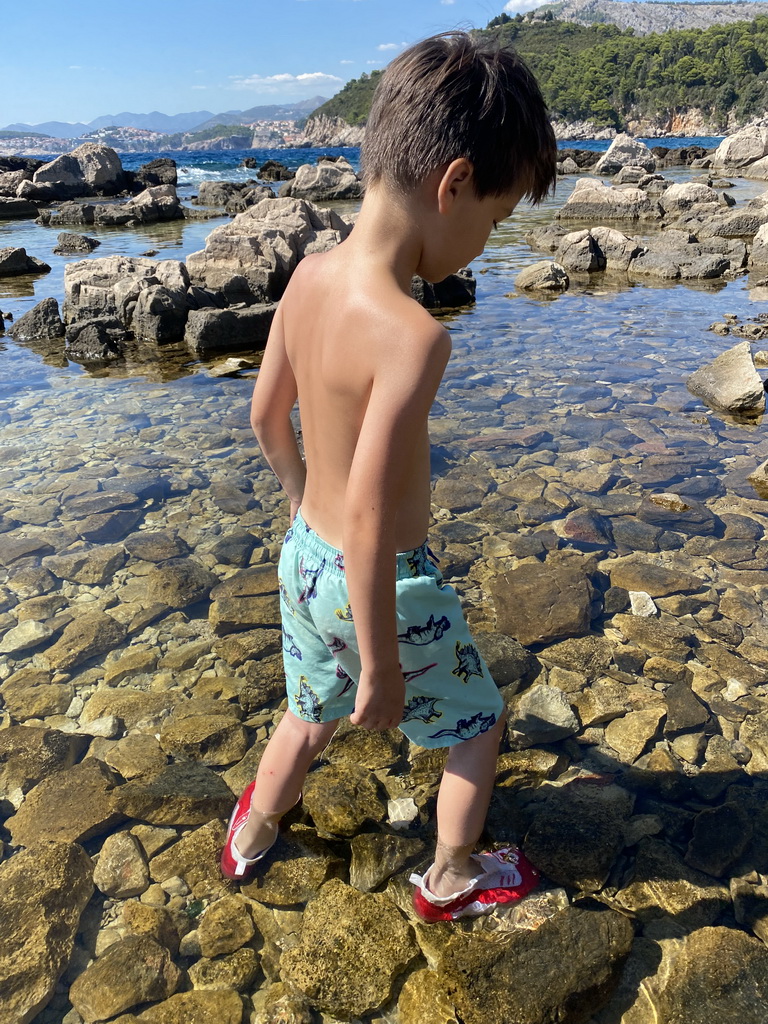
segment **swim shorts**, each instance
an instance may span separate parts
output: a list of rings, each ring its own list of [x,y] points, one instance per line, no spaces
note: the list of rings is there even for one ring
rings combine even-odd
[[[400,728],[413,743],[429,748],[450,746],[490,730],[504,709],[502,697],[471,637],[457,595],[443,580],[425,542],[420,548],[396,554],[396,609],[401,669],[406,682],[406,700]],[[342,552],[326,543],[306,524],[299,511],[285,538],[278,567],[286,683],[290,711],[302,720],[320,723],[352,714],[361,666],[348,596]]]

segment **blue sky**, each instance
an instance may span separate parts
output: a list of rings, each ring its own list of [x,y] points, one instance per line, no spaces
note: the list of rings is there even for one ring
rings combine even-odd
[[[103,114],[159,110],[167,114],[206,109],[214,113],[333,94],[349,79],[386,64],[404,46],[430,34],[452,28],[482,27],[503,10],[529,10],[541,0],[358,0],[159,0],[36,0],[30,3],[7,3],[2,63],[5,86],[0,92],[0,126],[15,122],[88,121]]]

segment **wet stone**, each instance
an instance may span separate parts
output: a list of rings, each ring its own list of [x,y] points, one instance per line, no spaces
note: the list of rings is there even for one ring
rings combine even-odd
[[[175,533],[171,531],[159,531],[147,530],[138,532],[127,537],[124,542],[124,547],[132,557],[141,560],[156,563],[163,562],[188,555],[189,551],[187,544]]]
[[[158,883],[176,877],[182,878],[190,888],[193,896],[199,899],[214,898],[231,889],[231,885],[222,877],[220,867],[220,853],[224,843],[226,832],[221,821],[215,820],[191,832],[167,849],[152,858],[150,862],[150,876]]]
[[[260,970],[259,955],[251,948],[243,947],[230,954],[211,959],[204,957],[196,961],[189,969],[189,976],[195,990],[218,990],[227,989],[245,993],[251,990]]]
[[[70,705],[74,692],[70,684],[56,684],[48,682],[44,679],[26,679],[24,669],[4,683],[0,689],[7,710],[17,723],[33,718],[38,719],[65,713]]]
[[[28,1024],[48,1003],[71,957],[81,915],[93,891],[90,860],[81,847],[74,844],[51,842],[46,839],[44,843],[16,854],[0,866],[0,928],[3,938],[0,960],[0,985],[3,995],[2,1015],[9,1024]]]
[[[503,633],[493,632],[479,632],[474,635],[474,642],[487,665],[492,676],[498,687],[522,689],[525,683],[535,672],[537,665],[536,658],[517,641]]]
[[[697,591],[702,588],[703,582],[694,575],[653,563],[641,562],[631,558],[624,560],[615,560],[610,567],[611,585],[623,587],[629,591],[642,591],[654,598],[676,593]]]
[[[438,973],[428,968],[424,968],[411,973],[403,985],[398,1001],[398,1013],[401,1024],[458,1024],[453,1006],[443,990]]]
[[[341,874],[343,862],[317,834],[313,829],[301,824],[294,824],[281,833],[273,852],[265,858],[264,867],[254,880],[241,888],[243,894],[261,903],[279,906],[288,906],[305,902],[313,897],[329,878]]]
[[[195,825],[204,824],[214,818],[224,818],[230,814],[234,801],[233,794],[224,781],[209,768],[195,762],[183,762],[168,765],[157,771],[151,771],[134,778],[120,787],[116,795],[116,805],[125,816],[157,825]]]
[[[681,681],[674,683],[666,689],[664,696],[667,706],[667,716],[664,729],[665,735],[673,735],[677,733],[696,729],[707,724],[710,717],[708,709],[692,691],[688,683]]]
[[[342,836],[352,836],[367,822],[380,822],[386,817],[386,804],[375,776],[365,768],[355,768],[351,765],[338,766],[330,764],[310,774],[305,782],[303,802],[320,833]]]
[[[122,567],[126,560],[125,549],[120,545],[104,545],[67,554],[47,556],[41,564],[59,578],[88,585],[104,585],[112,579],[116,571]]]
[[[683,927],[698,928],[713,923],[728,902],[728,889],[713,882],[711,877],[687,866],[667,844],[654,839],[641,840],[630,881],[616,894],[617,902],[633,912],[643,922],[670,915]]]
[[[368,892],[374,890],[406,865],[424,854],[426,848],[423,840],[376,833],[363,833],[354,837],[351,842],[352,857],[350,867],[350,884],[361,891]]]
[[[177,987],[180,976],[178,968],[173,964],[167,951],[149,937],[129,936],[108,948],[102,956],[87,968],[73,983],[69,993],[72,1004],[87,1024],[103,1021],[142,1003],[168,998]]]
[[[234,952],[249,943],[255,933],[255,927],[248,909],[247,901],[242,896],[231,895],[225,896],[211,904],[201,917],[198,924],[198,938],[202,955],[210,958]]]
[[[0,731],[0,795],[6,796],[12,792],[27,793],[40,781],[58,772],[72,767],[87,745],[88,740],[84,737],[44,728],[15,725]]]
[[[513,1020],[518,1024],[539,1024],[543,1021],[584,1021],[606,1002],[617,982],[620,970],[634,938],[632,924],[624,916],[606,908],[568,907],[543,922],[538,929],[513,931],[501,941],[492,934],[476,934],[441,924],[419,928],[419,938],[437,972],[441,989],[456,1008],[458,1018],[467,1024],[497,1024],[501,1021]]]
[[[44,658],[50,668],[66,671],[115,648],[125,639],[126,628],[106,613],[95,611],[82,613],[66,626],[57,642],[46,650]]]
[[[238,761],[245,755],[247,748],[247,735],[244,726],[230,717],[222,715],[196,715],[179,720],[172,720],[163,727],[160,736],[160,745],[165,752],[179,759],[189,759],[216,766],[228,765]]]
[[[49,776],[32,789],[17,812],[8,822],[14,844],[28,847],[45,840],[79,842],[103,833],[122,820],[123,815],[116,805],[115,794],[116,778],[107,766],[93,757],[83,762]]]
[[[126,832],[119,832],[106,838],[102,846],[94,873],[94,884],[105,895],[123,899],[139,895],[149,887],[149,878],[146,860],[138,839]]]
[[[214,991],[197,990],[177,993],[169,998],[146,1009],[136,1015],[131,1014],[118,1018],[114,1024],[215,1024],[242,1024],[243,1016],[243,1002],[241,996],[233,989],[218,989]]]
[[[724,877],[729,869],[737,862],[751,840],[752,828],[749,815],[737,802],[731,802],[719,807],[705,810],[699,813],[694,821],[693,834],[685,856],[686,863],[693,867],[715,877]]]
[[[394,982],[419,952],[411,930],[397,908],[382,894],[362,893],[338,880],[330,880],[308,905],[304,914],[298,947],[285,952],[281,959],[281,976],[304,993],[312,1006],[342,1018],[359,1017],[385,1004],[391,996]]]
[[[0,641],[0,654],[22,655],[21,653],[38,647],[53,636],[53,630],[44,624],[30,619],[7,631]]]
[[[164,604],[172,608],[185,608],[206,598],[218,582],[218,578],[193,558],[169,559],[149,573],[146,579],[148,601]]]
[[[576,733],[579,728],[579,723],[565,694],[557,687],[540,684],[534,684],[520,696],[514,699],[509,710],[508,727],[511,735],[517,743],[528,746],[540,743],[551,743]]]
[[[156,941],[175,956],[178,951],[179,943],[179,934],[170,913],[163,907],[157,907],[146,905],[137,900],[126,900],[122,907],[122,922],[130,934],[141,936],[148,936]]]
[[[634,711],[607,724],[605,732],[606,743],[615,750],[623,762],[630,764],[636,760],[654,739],[658,733],[659,725],[665,710],[659,706],[645,710]]]
[[[496,580],[491,587],[497,618],[497,629],[526,645],[585,634],[589,628],[592,597],[592,588],[584,572],[579,568],[528,565],[524,564]]]
[[[614,624],[629,641],[649,654],[658,653],[674,660],[685,661],[690,653],[695,641],[690,631],[678,623],[645,618],[618,613],[613,620]]]

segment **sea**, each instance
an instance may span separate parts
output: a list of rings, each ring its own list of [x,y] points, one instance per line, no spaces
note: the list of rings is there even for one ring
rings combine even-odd
[[[516,293],[515,275],[544,256],[531,251],[524,237],[533,227],[550,221],[578,180],[567,175],[558,181],[556,194],[536,207],[522,204],[492,235],[485,251],[471,266],[477,280],[477,304],[442,317],[453,338],[453,357],[436,402],[431,428],[442,472],[461,465],[477,436],[541,426],[546,458],[570,467],[574,452],[608,436],[620,479],[630,479],[647,452],[669,453],[678,469],[662,481],[663,487],[714,501],[726,493],[755,497],[745,477],[768,456],[768,443],[758,420],[745,427],[706,409],[686,391],[686,377],[734,343],[710,332],[710,325],[729,313],[746,321],[767,309],[768,291],[745,276],[734,280],[632,283],[624,276],[595,274],[573,282],[569,290],[553,300]],[[101,466],[142,464],[148,456],[180,458],[191,470],[210,471],[209,453],[214,442],[216,473],[242,478],[242,445],[257,466],[259,454],[244,429],[255,369],[233,377],[216,377],[212,361],[204,361],[177,344],[155,359],[88,368],[68,360],[60,344],[24,344],[6,335],[0,342],[0,486],[33,496],[59,465],[72,463],[73,451],[82,453],[92,474]],[[242,166],[243,158],[275,159],[293,168],[327,154],[344,156],[359,167],[358,149],[132,153],[122,156],[128,170],[161,155],[177,160],[180,196],[188,202],[204,180],[246,180],[256,172]],[[0,221],[0,246],[20,245],[52,266],[50,274],[0,280],[0,310],[17,318],[46,296],[62,301],[66,258],[52,254],[58,231],[26,221]],[[118,253],[184,260],[190,252],[201,250],[210,231],[229,217],[141,226],[84,229],[102,243],[91,259]],[[765,192],[764,184],[734,177],[729,191],[738,202]],[[715,147],[720,138],[646,139],[648,145]],[[195,515],[195,489],[168,508],[181,521]],[[604,151],[610,143],[591,139],[563,145]],[[682,182],[696,174],[686,167],[664,171],[666,177]],[[336,204],[341,214],[353,212],[357,204]],[[639,229],[641,241],[654,233],[651,226]],[[239,431],[228,433],[235,417]]]

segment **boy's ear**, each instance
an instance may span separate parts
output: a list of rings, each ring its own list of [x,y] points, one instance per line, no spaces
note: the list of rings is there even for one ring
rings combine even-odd
[[[473,169],[472,163],[465,158],[460,158],[453,161],[445,168],[439,181],[437,194],[438,202],[438,209],[441,214],[447,214],[454,203],[466,189],[472,187]]]

